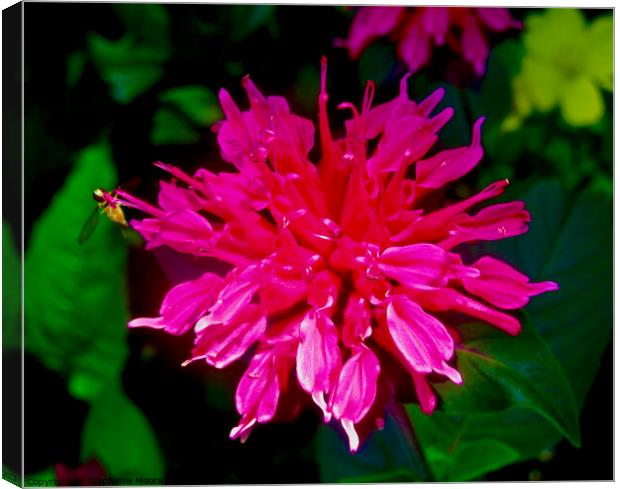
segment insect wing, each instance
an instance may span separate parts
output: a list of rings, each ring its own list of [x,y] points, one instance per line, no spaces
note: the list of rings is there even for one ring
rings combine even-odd
[[[78,238],[78,243],[82,244],[88,240],[92,235],[96,229],[99,222],[100,216],[100,210],[99,206],[96,206],[91,213],[83,225],[80,231]]]

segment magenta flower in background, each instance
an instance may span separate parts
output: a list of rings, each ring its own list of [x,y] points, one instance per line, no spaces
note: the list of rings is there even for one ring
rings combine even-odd
[[[433,48],[446,45],[472,66],[476,75],[481,77],[484,73],[489,52],[488,34],[493,32],[497,33],[513,29],[521,29],[521,22],[512,18],[508,10],[504,8],[425,7],[360,7],[351,24],[349,35],[346,40],[336,40],[337,45],[347,48],[352,59],[357,59],[368,46],[377,38],[389,35],[397,44],[397,55],[410,72],[416,72],[430,61]]]
[[[353,453],[372,429],[381,428],[386,403],[402,388],[403,380],[426,414],[432,413],[437,402],[428,378],[462,383],[454,355],[459,336],[451,311],[484,321],[512,335],[519,334],[520,322],[507,312],[524,306],[531,296],[558,288],[554,282],[535,283],[505,263],[488,256],[466,264],[455,247],[468,242],[508,238],[526,232],[530,217],[522,202],[499,203],[479,209],[481,203],[502,194],[509,181],[501,180],[462,202],[444,203],[442,189],[472,170],[482,158],[481,118],[474,125],[471,145],[428,154],[454,111],[449,108],[431,116],[444,94],[440,89],[419,103],[409,99],[404,76],[399,96],[373,108],[373,84],[369,82],[360,110],[347,102],[338,107],[351,112],[343,136],[334,138],[328,119],[325,63],[323,59],[318,124],[321,158],[316,166],[308,157],[315,140],[313,123],[292,113],[284,97],[262,95],[248,76],[242,81],[251,106],[242,111],[223,88],[218,95],[226,118],[215,127],[223,159],[235,166],[237,171],[214,173],[203,167],[191,175],[165,163],[156,164],[172,175],[171,181],[162,181],[157,204],[152,205],[118,189],[118,202],[144,211],[148,217],[130,223],[146,239],[148,248],[166,246],[186,255],[214,257],[233,266],[225,276],[208,273],[173,287],[164,298],[159,317],[134,319],[129,325],[156,328],[178,336],[192,330],[195,344],[187,363],[200,360],[220,369],[243,357],[250,362],[236,389],[236,406],[242,418],[229,437],[245,440],[257,424],[293,417],[307,401],[321,409],[325,422],[335,418],[346,432]]]

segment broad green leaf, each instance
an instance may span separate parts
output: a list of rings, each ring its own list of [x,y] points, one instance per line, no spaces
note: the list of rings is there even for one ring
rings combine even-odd
[[[166,9],[163,5],[151,4],[125,4],[116,6],[118,13],[126,27],[126,32],[120,39],[112,41],[92,32],[88,38],[90,52],[92,59],[100,74],[109,86],[111,95],[119,104],[126,104],[155,84],[163,74],[163,65],[169,58],[171,51],[169,36],[169,21]]]
[[[609,340],[612,321],[611,226],[611,205],[608,196],[589,188],[568,200],[558,182],[540,182],[523,197],[532,215],[529,232],[519,237],[492,243],[488,250],[526,273],[535,281],[556,280],[561,290],[534,298],[527,309],[530,322],[540,333],[561,364],[574,391],[578,410],[582,407],[588,390],[597,371],[600,357]],[[499,412],[458,416],[436,412],[433,416],[413,415],[415,430],[425,451],[445,451],[445,442],[439,443],[433,433],[443,429],[446,437],[454,440],[458,435],[461,443],[484,439],[503,444],[518,452],[518,460],[528,460],[537,456],[544,450],[552,449],[561,437],[557,429],[537,412],[523,407],[514,407]],[[451,472],[457,465],[425,452],[430,466],[435,474],[445,474],[446,480],[461,480],[463,474]],[[488,447],[479,451],[479,460],[492,460],[498,450]],[[495,469],[512,462],[494,458]],[[466,419],[466,429],[459,434],[459,426]]]
[[[552,449],[562,436],[546,419],[536,412],[527,408],[515,407],[503,411],[492,413],[469,415],[469,422],[467,428],[467,436],[474,439],[481,438],[486,438],[495,440],[513,448],[519,455],[519,460],[527,460],[537,457],[544,451]]]
[[[455,482],[471,480],[519,460],[519,452],[509,445],[490,437],[472,435],[471,426],[474,416],[452,417],[440,412],[436,412],[430,417],[422,413],[417,406],[412,405],[407,408],[425,456],[435,480]]]
[[[320,427],[315,443],[321,481],[331,483],[338,482],[355,483],[420,481],[429,480],[429,475],[414,441],[407,415],[400,409],[391,409],[385,420],[385,425],[382,431],[374,430],[355,455],[349,452],[346,437],[338,425],[324,425]]]
[[[151,141],[153,145],[184,144],[191,144],[195,143],[199,140],[200,135],[196,128],[181,114],[176,111],[166,108],[161,108],[155,114],[153,121],[153,125],[150,136]]]
[[[578,406],[581,407],[599,366],[599,360],[610,338],[613,317],[612,236],[611,200],[603,193],[597,193],[590,187],[577,195],[565,196],[558,182],[540,182],[524,198],[532,217],[528,233],[519,237],[495,243],[492,250],[535,280],[553,280],[559,284],[561,290],[534,298],[527,309],[532,324],[539,331],[561,363],[574,390]]]
[[[518,336],[512,337],[485,324],[473,324],[459,327],[463,340],[463,345],[457,349],[457,364],[464,383],[460,386],[448,382],[434,385],[442,400],[442,410],[448,414],[486,413],[503,410],[517,406],[530,408],[546,418],[576,446],[580,446],[579,420],[573,392],[560,364],[536,331],[526,321],[522,321],[523,328]]]
[[[173,88],[164,92],[158,97],[160,101],[175,107],[188,117],[193,123],[199,126],[208,126],[219,120],[223,117],[216,94],[204,86],[197,85],[195,86],[185,86]]]
[[[36,355],[47,367],[66,376],[71,394],[80,399],[92,400],[98,395],[103,386],[120,375],[127,354],[126,335],[126,322],[128,317],[124,276],[125,272],[126,251],[120,230],[106,218],[102,218],[93,236],[83,245],[78,244],[77,237],[81,227],[96,203],[91,199],[92,192],[96,187],[113,188],[116,184],[116,172],[111,159],[110,148],[106,142],[100,142],[85,149],[77,155],[74,167],[63,185],[39,219],[35,222],[25,260],[25,348]]]
[[[82,438],[82,460],[86,461],[92,457],[100,461],[109,476],[116,478],[132,478],[161,479],[162,484],[165,471],[164,458],[155,435],[150,424],[139,409],[127,398],[118,381],[112,381],[97,400],[93,402],[85,422]]]
[[[14,349],[20,349],[22,342],[21,319],[21,264],[10,224],[3,219],[2,225],[2,326],[3,350]]]

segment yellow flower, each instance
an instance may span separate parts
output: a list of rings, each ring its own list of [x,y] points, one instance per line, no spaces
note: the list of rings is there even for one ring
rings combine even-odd
[[[604,114],[604,104],[601,89],[613,91],[613,20],[611,15],[601,15],[588,24],[582,12],[575,9],[550,9],[538,14],[532,14],[526,18],[523,39],[525,53],[520,72],[513,80],[513,113],[505,120],[504,127],[507,131],[518,127],[523,119],[534,111],[547,112],[559,106],[563,118],[568,124],[580,127],[597,123]]]

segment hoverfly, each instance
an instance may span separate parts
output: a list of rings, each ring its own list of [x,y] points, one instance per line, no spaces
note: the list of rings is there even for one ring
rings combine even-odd
[[[115,192],[109,193],[102,188],[99,188],[93,191],[93,199],[98,203],[93,210],[82,227],[78,237],[78,243],[82,244],[89,239],[97,228],[101,214],[106,214],[108,218],[122,228],[123,230],[129,227],[120,204],[115,201]]]

